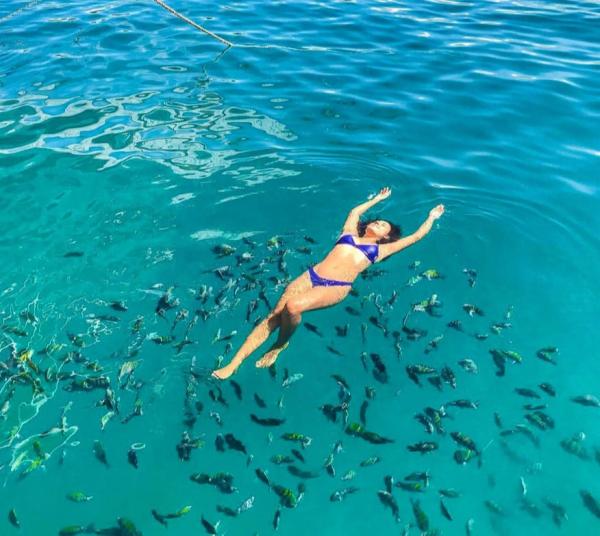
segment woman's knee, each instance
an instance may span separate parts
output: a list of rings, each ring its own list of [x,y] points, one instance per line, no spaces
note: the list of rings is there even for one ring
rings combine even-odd
[[[284,309],[290,316],[295,316],[300,315],[303,311],[302,305],[302,301],[298,299],[292,298],[286,302]]]

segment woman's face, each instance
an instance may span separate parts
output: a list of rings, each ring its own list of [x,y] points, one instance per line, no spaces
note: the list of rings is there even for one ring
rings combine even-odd
[[[378,239],[386,238],[391,230],[391,226],[387,221],[383,220],[377,220],[368,224],[365,231],[365,235],[375,237]]]

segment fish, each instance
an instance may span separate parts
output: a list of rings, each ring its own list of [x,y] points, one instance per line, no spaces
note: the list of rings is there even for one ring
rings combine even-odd
[[[330,496],[330,502],[340,502],[345,499],[349,495],[355,493],[360,489],[354,486],[349,487],[334,491]]]
[[[574,435],[570,438],[561,440],[560,443],[561,447],[568,453],[574,455],[583,460],[589,460],[591,457],[589,453],[583,444],[584,439],[585,441],[586,435],[582,432],[581,432]]]
[[[458,363],[465,371],[473,374],[477,374],[478,372],[478,367],[476,363],[471,359],[465,358],[467,359],[460,360]]]
[[[277,509],[275,512],[272,524],[273,528],[275,531],[277,530],[279,526],[281,513],[280,509]]]
[[[421,441],[423,442],[419,442],[407,446],[407,449],[412,452],[419,452],[423,454],[434,451],[438,449],[438,444],[435,442],[425,441]]]
[[[445,335],[440,335],[429,341],[426,346],[424,351],[426,354],[438,348],[439,344],[443,338],[444,336]]]
[[[374,365],[373,373],[373,377],[379,382],[384,384],[388,382],[388,376],[386,367],[382,360],[380,355],[376,353],[371,353],[370,356],[372,361]]]
[[[570,398],[575,403],[585,406],[592,407],[600,407],[600,399],[593,395],[588,394],[582,395]]]
[[[139,464],[137,452],[137,450],[133,448],[130,448],[127,453],[127,455],[128,463],[137,469]]]
[[[423,532],[429,531],[429,520],[427,516],[420,506],[420,500],[412,499],[411,501],[413,513],[418,528]]]
[[[78,525],[71,525],[63,527],[59,532],[59,536],[72,536],[80,534],[96,534],[100,533],[96,529],[95,524],[91,524],[86,526]]]
[[[364,400],[361,405],[359,414],[361,423],[366,426],[366,413],[368,406],[368,400]]]
[[[237,509],[238,514],[250,510],[254,505],[255,498],[256,497],[252,496],[243,501]]]
[[[311,323],[304,321],[303,324],[305,328],[312,332],[321,337],[323,337],[323,335],[320,331],[317,326]]]
[[[229,383],[230,383],[238,400],[242,401],[242,390],[240,384],[235,381],[230,379]]]
[[[373,456],[361,461],[359,465],[362,467],[366,467],[374,465],[380,462],[381,458],[377,456]],[[345,480],[344,476],[343,478],[342,476],[342,480]]]
[[[334,355],[343,356],[343,354],[332,346],[331,345],[327,345],[326,348],[329,352],[333,353]]]
[[[540,384],[539,383],[539,388],[546,393],[551,396],[554,397],[556,396],[556,392],[554,388],[551,384],[545,382]]]
[[[443,381],[449,385],[454,389],[456,388],[456,377],[454,373],[451,368],[446,365],[442,369],[440,373],[440,375]]]
[[[218,521],[215,526],[211,523],[202,515],[201,518],[201,522],[205,530],[209,535],[216,536],[217,534],[217,530],[219,525]]]
[[[255,473],[259,480],[261,481],[269,487],[271,487],[271,484],[266,472],[259,468],[255,469]]]
[[[534,398],[539,399],[540,397],[536,392],[531,389],[525,388],[515,388],[514,391],[521,396],[530,398]]]
[[[484,311],[475,305],[466,303],[462,307],[469,316],[473,317],[475,314],[479,316],[485,316],[485,315]]]
[[[395,498],[394,498],[392,494],[384,490],[378,490],[377,493],[378,496],[383,505],[391,509],[393,515],[396,522],[399,523],[400,521],[399,508]]]
[[[14,508],[9,511],[8,518],[10,523],[16,528],[20,528],[20,522],[16,513],[16,511]]]
[[[464,447],[478,454],[480,452],[475,443],[470,437],[460,432],[451,432],[450,435],[455,442],[459,445]]]
[[[563,506],[556,502],[545,499],[544,501],[546,505],[551,511],[554,524],[558,527],[561,527],[563,521],[569,520],[567,515],[566,510]]]
[[[468,284],[472,289],[475,285],[477,276],[477,272],[475,269],[467,268],[463,268],[462,272],[466,274],[468,277]]]
[[[336,335],[339,337],[346,337],[348,334],[350,325],[348,324],[343,325],[345,326],[334,326],[336,331]]]
[[[262,398],[257,394],[255,392],[254,397],[254,399],[257,405],[261,408],[266,408],[266,404]]]
[[[444,502],[443,499],[440,499],[440,510],[443,516],[450,521],[454,520],[453,519],[452,516],[449,511]]]
[[[421,482],[405,482],[399,481],[395,483],[395,486],[400,488],[405,491],[414,492],[424,492],[426,488]]]
[[[384,437],[374,432],[367,431],[363,426],[358,423],[351,423],[345,428],[345,432],[349,435],[362,438],[368,442],[375,444],[380,444],[393,443],[395,440],[388,438]]]
[[[93,498],[93,496],[89,496],[84,493],[80,491],[75,491],[67,494],[66,497],[70,501],[78,503],[91,501]]]
[[[462,326],[462,322],[459,320],[453,320],[448,323],[447,322],[447,326],[458,331],[463,332],[464,330]]]
[[[80,257],[84,256],[84,252],[80,251],[69,251],[64,254],[63,257],[66,258]]]
[[[280,454],[275,455],[271,456],[270,461],[275,464],[278,465],[285,464],[289,464],[294,462],[294,460],[292,457]]]
[[[304,463],[305,461],[305,459],[301,452],[296,449],[291,449],[291,453],[300,461]]]
[[[319,472],[308,471],[300,469],[294,465],[287,465],[288,472],[294,476],[305,479],[316,478],[319,476]]]
[[[272,417],[268,418],[258,418],[255,414],[251,414],[250,417],[252,421],[260,425],[265,426],[279,426],[285,423],[285,419]]]
[[[190,476],[190,480],[191,480],[199,484],[206,484],[213,485],[223,493],[230,494],[238,490],[233,485],[233,475],[221,472],[211,475],[204,473],[195,473]]]
[[[479,405],[479,402],[475,402],[470,400],[463,399],[459,399],[446,403],[445,406],[454,406],[459,408],[468,409],[477,409]]]
[[[558,348],[554,347],[546,347],[536,351],[536,356],[540,359],[554,365],[558,365],[553,355],[558,352]]]
[[[359,311],[353,307],[349,306],[346,306],[345,309],[350,315],[355,316],[360,316],[360,311]]]
[[[303,434],[295,433],[285,433],[281,435],[282,439],[289,441],[299,442],[302,446],[304,448],[308,447],[312,443],[312,438]]]
[[[230,449],[238,451],[247,454],[247,451],[245,445],[231,433],[227,433],[224,438],[227,445]]]
[[[298,498],[292,490],[283,486],[276,484],[272,484],[271,488],[280,499],[280,504],[285,507],[290,508],[295,508],[298,503]]]
[[[218,505],[217,504],[216,509],[217,511],[226,515],[229,517],[236,517],[239,515],[237,510],[234,509],[226,506]]]
[[[93,446],[93,451],[96,458],[104,465],[108,468],[109,466],[109,462],[108,464],[106,453],[100,441],[96,440],[95,439]]]
[[[461,496],[460,492],[454,489],[450,488],[445,488],[447,489],[439,489],[438,492],[441,495],[447,498],[457,498]]]

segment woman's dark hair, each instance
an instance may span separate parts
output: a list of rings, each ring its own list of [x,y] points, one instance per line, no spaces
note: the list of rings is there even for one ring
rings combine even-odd
[[[386,221],[390,226],[390,230],[387,237],[375,241],[379,244],[383,244],[393,242],[397,240],[402,236],[402,232],[401,227],[387,220],[379,218],[363,221],[359,221],[358,226],[358,233],[359,237],[363,237],[367,226],[371,223],[375,221]]]

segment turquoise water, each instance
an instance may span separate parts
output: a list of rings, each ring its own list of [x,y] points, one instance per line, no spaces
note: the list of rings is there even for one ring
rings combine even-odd
[[[2,318],[0,456],[2,534],[18,533],[6,516],[15,508],[23,534],[55,534],[68,524],[114,527],[118,516],[129,517],[143,534],[166,534],[150,512],[172,513],[189,504],[191,512],[168,523],[168,534],[202,534],[201,515],[229,535],[271,534],[274,512],[281,507],[280,535],[399,534],[414,520],[410,499],[417,497],[433,528],[444,534],[465,534],[466,520],[473,519],[473,534],[595,534],[600,522],[582,503],[580,489],[600,500],[598,408],[575,404],[570,397],[588,394],[600,397],[598,351],[600,137],[600,8],[596,2],[543,3],[539,2],[225,2],[211,5],[174,0],[172,6],[236,44],[230,49],[176,19],[153,2],[5,2],[0,9],[0,198],[4,267],[0,280]],[[350,208],[387,184],[394,193],[372,213],[399,223],[407,233],[415,230],[433,206],[443,202],[447,211],[424,240],[364,273],[343,305],[305,314],[304,321],[319,326],[323,338],[300,326],[277,368],[276,380],[247,361],[234,379],[242,386],[241,402],[229,382],[220,385],[228,407],[209,398],[217,387],[205,379],[227,342],[212,342],[216,333],[238,332],[231,341],[235,352],[257,318],[269,312],[262,301],[248,323],[245,310],[264,283],[268,300],[274,304],[286,283],[268,239],[281,235],[289,276],[294,277],[329,251]],[[300,432],[313,438],[297,467],[320,474],[305,481],[306,491],[296,509],[284,508],[254,472],[264,468],[272,482],[295,490],[301,479],[269,460],[295,447],[279,437],[283,432]],[[338,402],[338,386],[330,374],[341,374],[350,386],[349,422],[358,422],[366,385],[377,391],[367,410],[366,428],[395,441],[377,446],[346,434],[341,421],[330,423],[318,408]],[[441,301],[440,318],[412,311],[406,324],[428,331],[415,342],[402,333],[402,357],[368,318],[375,315],[398,332],[411,305],[436,293]],[[84,377],[106,375],[119,402],[119,412],[101,429],[103,389],[70,393],[71,379],[54,380],[58,368]],[[386,474],[400,481],[412,471],[429,471],[430,486],[418,495],[394,487],[400,524],[376,497]],[[477,410],[447,407],[443,434],[428,434],[413,415],[459,398],[480,402]],[[457,387],[413,384],[404,369],[415,362],[455,371]],[[178,310],[190,312],[172,331],[178,343],[197,308],[211,312],[189,328],[190,343],[179,354],[172,344],[156,345],[147,336],[168,335]],[[190,480],[190,474],[231,472],[238,492],[228,495]],[[472,437],[484,455],[462,466],[453,460],[456,430]],[[526,421],[524,404],[546,404],[555,428],[541,430]],[[380,354],[390,377],[385,385],[362,367],[361,352]],[[498,376],[489,349],[514,350],[524,357],[522,364],[507,363],[505,376]],[[216,434],[234,433],[253,456],[215,450]],[[235,257],[216,258],[211,249],[222,243],[254,254],[253,262],[236,266]],[[206,443],[181,462],[175,448],[184,430]],[[19,365],[10,356],[53,342],[66,345],[49,356],[37,353]],[[582,432],[588,461],[566,452],[560,442]],[[218,307],[214,298],[226,283],[211,270],[231,264],[233,284]],[[161,317],[154,313],[160,294],[170,287],[179,304]],[[234,519],[216,511],[217,504],[233,508],[254,496],[254,507]],[[407,286],[408,279],[426,268],[436,268],[446,277]],[[454,520],[441,516],[438,489],[456,488],[462,496],[444,501]],[[249,421],[250,413],[287,419],[284,425],[268,429]],[[335,457],[335,479],[325,472],[322,464],[338,439],[344,447]],[[422,456],[405,448],[416,441],[437,441],[439,450]],[[558,528],[544,500],[562,504],[569,518]],[[197,378],[188,385],[194,423],[186,425],[184,402],[191,369]],[[557,346],[556,366],[536,358],[536,350]],[[342,502],[329,502],[332,492],[352,485],[360,489]],[[522,510],[521,476],[539,517]],[[129,383],[117,376],[127,360],[139,360]],[[92,453],[95,439],[103,444],[110,467],[102,466]],[[241,275],[266,258],[254,287]],[[32,386],[18,370],[40,377],[41,392],[32,401]],[[129,447],[142,442],[137,470],[126,460]],[[500,434],[526,423],[540,446],[523,434]],[[287,388],[282,387],[285,368],[304,377]],[[467,357],[476,362],[479,374],[466,373],[457,363]],[[138,390],[144,415],[121,422],[133,409]],[[64,496],[78,490],[94,498],[78,505]],[[511,326],[496,334],[489,329],[509,312]],[[486,315],[469,317],[461,305],[476,304]],[[541,399],[522,398],[514,388],[534,389]],[[443,333],[438,349],[425,354],[426,343]],[[57,424],[67,405],[63,430],[39,437]],[[213,289],[205,304],[196,297],[205,284]],[[556,388],[555,398],[536,387],[546,381]],[[63,362],[68,351],[80,351],[79,362]],[[464,333],[446,327],[454,318],[462,321]],[[136,335],[130,328],[140,314],[145,324]],[[128,311],[113,311],[109,302],[125,301]],[[347,337],[337,337],[335,326],[351,325]],[[377,465],[360,467],[361,460],[379,455]],[[473,288],[463,268],[478,270]],[[81,334],[84,347],[74,345],[67,334]],[[496,502],[504,514],[492,513],[484,501]],[[85,365],[96,360],[103,370],[95,373]],[[340,480],[349,469],[357,472],[353,481]],[[267,409],[256,406],[255,392],[265,400]],[[346,305],[360,310],[360,317],[346,313]],[[221,427],[209,414],[219,412]]]

